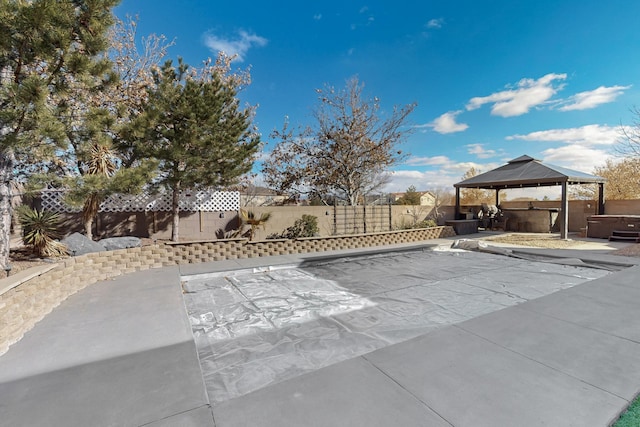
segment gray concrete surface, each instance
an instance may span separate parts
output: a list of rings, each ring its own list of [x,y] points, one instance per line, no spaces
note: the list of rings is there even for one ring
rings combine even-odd
[[[178,416],[182,420],[195,418],[194,426],[204,426],[201,408],[207,409],[209,425],[214,426],[189,324],[185,314],[179,283],[178,267],[138,273],[95,284],[72,296],[40,322],[5,354],[0,359],[0,426],[140,426]],[[191,425],[181,421],[164,425]]]
[[[230,400],[218,405],[214,409],[217,426],[319,426],[449,426],[450,424],[443,419],[403,386],[363,358],[359,357],[315,371],[297,380],[284,382],[259,390],[248,396]]]
[[[255,268],[266,265],[310,262],[312,255],[295,256],[145,271],[93,285],[68,299],[0,357],[0,425],[15,426],[315,426],[453,426],[544,425],[607,426],[640,390],[640,290],[637,280],[640,267],[629,268],[586,283],[434,331],[249,393],[211,406],[207,396],[179,285],[179,275],[207,273],[212,269]],[[601,258],[597,248],[563,252],[569,256]],[[614,257],[629,266],[637,260]]]

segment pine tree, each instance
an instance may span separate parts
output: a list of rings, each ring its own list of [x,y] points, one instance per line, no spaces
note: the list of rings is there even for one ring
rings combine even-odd
[[[162,36],[151,35],[140,39],[141,50],[137,44],[136,30],[137,22],[129,17],[126,22],[119,20],[108,31],[109,49],[100,56],[93,59],[96,64],[105,63],[104,74],[94,73],[94,79],[74,83],[70,100],[64,103],[59,114],[65,126],[65,132],[69,142],[67,150],[57,158],[58,168],[53,169],[54,176],[48,175],[50,181],[58,178],[58,184],[66,189],[66,202],[82,208],[82,219],[86,236],[92,239],[92,227],[102,201],[112,194],[137,193],[151,179],[154,163],[149,158],[130,162],[129,147],[120,143],[118,136],[119,130],[133,119],[141,111],[143,102],[147,94],[146,88],[152,85],[152,70],[159,65],[171,43]]]
[[[403,196],[398,199],[395,204],[400,205],[410,205],[415,206],[421,204],[421,194],[417,191],[415,186],[411,185],[406,190]]]
[[[107,48],[106,31],[113,22],[112,10],[118,0],[5,0],[0,3],[0,241],[0,264],[5,268],[8,263],[11,214],[11,181],[16,170],[28,170],[27,165],[49,158],[66,149],[68,141],[65,137],[65,129],[58,115],[60,106],[68,99],[72,82],[86,82],[104,70],[104,63],[91,60]]]
[[[206,65],[200,72],[191,70],[181,59],[176,69],[170,60],[159,70],[154,73],[154,86],[150,91],[142,113],[130,126],[128,136],[139,158],[155,158],[158,162],[158,178],[156,183],[172,193],[172,241],[179,240],[179,198],[182,190],[203,187],[222,188],[233,184],[252,168],[254,157],[259,147],[260,139],[252,124],[253,109],[249,108],[243,110],[239,108],[238,91],[248,80],[248,75],[233,75],[229,73],[230,60],[222,55],[213,66]]]

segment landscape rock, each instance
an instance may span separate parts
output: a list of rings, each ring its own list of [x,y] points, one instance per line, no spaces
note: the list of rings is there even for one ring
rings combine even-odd
[[[61,243],[65,244],[69,250],[69,254],[76,256],[82,255],[95,252],[100,252],[105,251],[104,246],[87,238],[87,237],[77,232],[72,234],[61,240]]]
[[[101,245],[107,250],[125,249],[127,248],[140,247],[142,244],[141,239],[131,236],[126,236],[124,237],[120,237],[106,238],[101,240],[97,242]]]

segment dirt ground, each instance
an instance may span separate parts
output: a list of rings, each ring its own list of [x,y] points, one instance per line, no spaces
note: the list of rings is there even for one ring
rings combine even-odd
[[[483,239],[487,241],[513,244],[525,246],[555,249],[564,249],[574,247],[578,247],[586,243],[580,240],[571,240],[573,239],[564,240],[557,236],[522,234],[508,234],[505,235]],[[634,244],[624,248],[613,251],[609,254],[615,255],[636,257],[640,257],[640,244]]]
[[[10,265],[11,267],[10,276],[29,268],[57,262],[60,259],[43,259],[35,257],[30,251],[25,248],[19,248],[10,250]],[[4,272],[0,273],[0,277],[4,277]]]
[[[482,240],[490,242],[495,242],[519,245],[524,246],[545,248],[558,249],[565,249],[571,247],[575,247],[584,244],[584,242],[577,240],[570,240],[572,239],[565,240],[561,239],[557,236],[526,234],[507,234],[494,237],[490,237]]]

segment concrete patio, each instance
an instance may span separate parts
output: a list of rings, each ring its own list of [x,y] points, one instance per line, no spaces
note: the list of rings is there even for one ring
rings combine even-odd
[[[150,270],[95,284],[68,299],[0,357],[0,418],[2,425],[57,426],[328,426],[441,426],[552,425],[607,426],[640,391],[640,288],[636,287],[640,259],[606,255],[608,248],[596,242],[579,250],[522,249],[522,253],[634,265],[596,279],[464,321],[426,331],[408,340],[385,346],[220,402],[210,403],[179,284],[182,276],[277,265],[305,265],[336,256],[355,255],[353,251],[240,260]],[[370,255],[379,251],[416,249],[414,245],[364,251]],[[425,243],[450,245],[453,239]]]

